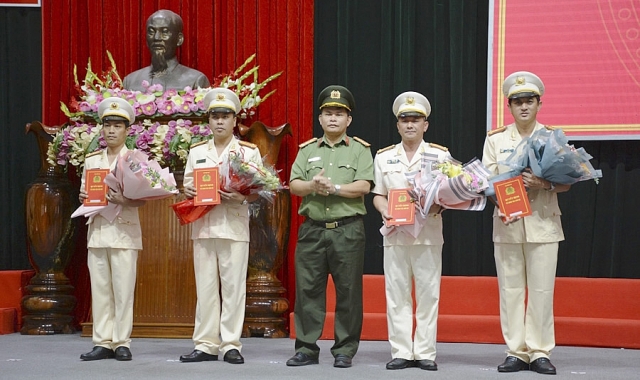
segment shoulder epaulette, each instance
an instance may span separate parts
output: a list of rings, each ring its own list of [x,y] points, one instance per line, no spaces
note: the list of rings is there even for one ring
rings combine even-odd
[[[209,140],[202,140],[204,141],[200,141],[191,145],[190,148],[191,149],[198,146],[208,143]]]
[[[444,151],[447,152],[448,152],[448,148],[440,145],[438,144],[433,143],[429,143],[430,146]]]
[[[317,141],[319,139],[315,137],[313,138],[308,140],[300,144],[299,143],[299,148],[302,148],[308,145]]]
[[[500,133],[506,130],[507,128],[508,127],[504,126],[503,127],[492,130],[487,133],[488,136],[491,136],[497,133]]]
[[[242,146],[253,148],[257,148],[257,145],[246,141],[240,140],[239,143]]]
[[[552,131],[558,128],[548,125],[544,125],[544,126],[547,130],[551,130]]]
[[[395,147],[395,144],[388,146],[384,148],[379,149],[377,152],[377,153],[381,153],[389,150]]]
[[[370,143],[369,143],[362,139],[358,137],[354,136],[353,135],[353,139],[357,141],[366,147],[370,147]]]
[[[95,151],[91,153],[89,153],[85,155],[85,159],[89,157],[91,157],[102,153],[103,150],[99,150]]]

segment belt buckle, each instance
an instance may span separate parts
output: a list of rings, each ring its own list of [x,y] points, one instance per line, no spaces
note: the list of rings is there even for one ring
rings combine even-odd
[[[325,228],[329,229],[333,229],[337,227],[338,227],[338,222],[336,221],[332,222],[329,222],[325,223]]]

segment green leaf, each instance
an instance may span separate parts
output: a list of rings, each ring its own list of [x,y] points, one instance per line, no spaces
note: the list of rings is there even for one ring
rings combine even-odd
[[[99,139],[101,135],[99,132],[92,140],[88,146],[86,150],[86,154],[91,153],[99,149],[100,145],[99,144]]]

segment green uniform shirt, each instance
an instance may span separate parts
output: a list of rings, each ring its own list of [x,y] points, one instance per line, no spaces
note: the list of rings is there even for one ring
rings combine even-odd
[[[324,168],[324,176],[330,179],[333,184],[343,185],[359,180],[366,180],[373,184],[373,159],[369,148],[361,143],[345,134],[341,140],[332,147],[327,142],[324,137],[301,148],[293,164],[290,178],[290,182],[297,179],[305,181],[309,181]],[[311,194],[304,197],[298,211],[300,215],[306,216],[318,221],[332,221],[347,217],[366,214],[366,209],[364,203],[364,197],[354,198],[345,198],[338,195],[323,196]]]

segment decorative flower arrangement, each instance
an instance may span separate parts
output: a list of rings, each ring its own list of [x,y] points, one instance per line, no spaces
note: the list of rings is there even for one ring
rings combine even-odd
[[[126,146],[130,149],[137,148],[164,167],[176,170],[183,168],[187,158],[190,146],[195,143],[210,139],[212,135],[208,125],[203,123],[194,125],[191,120],[177,119],[164,124],[147,120],[131,125],[126,141]],[[49,144],[47,161],[53,165],[57,164],[65,166],[69,164],[78,167],[78,176],[82,173],[85,155],[98,150],[106,148],[106,143],[101,133],[102,125],[76,122],[66,126],[55,135],[53,141]]]
[[[61,111],[72,120],[77,120],[88,117],[98,121],[97,107],[103,99],[110,97],[120,97],[126,99],[133,107],[137,117],[188,116],[204,116],[207,107],[203,102],[204,97],[210,88],[203,88],[193,89],[187,86],[183,90],[169,89],[165,91],[160,84],[150,85],[147,81],[143,81],[144,92],[127,90],[122,88],[122,81],[117,71],[115,63],[109,51],[107,53],[111,67],[100,75],[95,74],[92,70],[90,59],[87,66],[87,73],[82,83],[78,81],[77,68],[74,64],[74,78],[77,95],[73,96],[68,106],[61,102]],[[212,87],[222,87],[229,88],[237,94],[241,102],[241,109],[238,113],[239,118],[245,119],[254,115],[257,107],[276,91],[274,90],[261,97],[260,91],[272,81],[280,76],[282,72],[272,75],[262,82],[258,82],[258,72],[259,66],[255,66],[242,73],[256,57],[254,53],[237,69],[232,74],[224,74],[217,77]]]
[[[256,108],[277,90],[273,90],[261,97],[259,93],[266,85],[280,76],[282,72],[277,73],[272,75],[262,82],[258,82],[258,72],[259,66],[254,66],[243,74],[242,72],[255,58],[256,54],[253,54],[236,70],[232,73],[218,76],[214,82],[213,87],[224,87],[234,91],[240,100],[242,110],[238,113],[238,117],[244,119],[255,115]],[[250,77],[253,81],[246,82]]]
[[[127,146],[130,148],[136,148],[146,153],[151,159],[155,160],[161,165],[169,168],[173,170],[179,170],[183,168],[186,162],[189,151],[191,145],[204,140],[208,140],[213,136],[207,124],[201,123],[195,125],[189,120],[179,119],[177,120],[172,120],[165,124],[148,120],[132,125],[127,138]]]
[[[126,99],[134,108],[137,119],[145,119],[132,124],[126,144],[129,149],[138,148],[161,165],[176,170],[183,169],[191,144],[211,138],[211,131],[203,119],[207,109],[202,100],[210,88],[193,89],[188,87],[182,90],[171,89],[164,91],[161,85],[151,85],[144,81],[145,92],[122,89],[122,82],[111,54],[107,51],[111,67],[100,75],[93,73],[90,60],[87,66],[87,73],[81,84],[78,79],[76,67],[74,65],[74,78],[77,95],[72,98],[68,106],[61,102],[61,109],[71,121],[55,135],[48,148],[48,162],[53,165],[71,165],[82,168],[86,154],[107,147],[101,133],[102,125],[97,123],[99,119],[97,109],[100,102],[107,97],[120,97]],[[261,97],[260,92],[269,83],[280,76],[282,72],[277,73],[260,82],[258,80],[258,65],[248,68],[255,58],[255,54],[247,59],[238,69],[231,73],[218,76],[211,87],[226,87],[235,92],[241,101],[241,109],[238,113],[238,117],[244,119],[255,115],[257,107],[276,91],[273,90]],[[166,122],[152,122],[153,119],[170,116],[173,120]],[[195,123],[185,118],[192,118],[203,117],[202,123]]]

